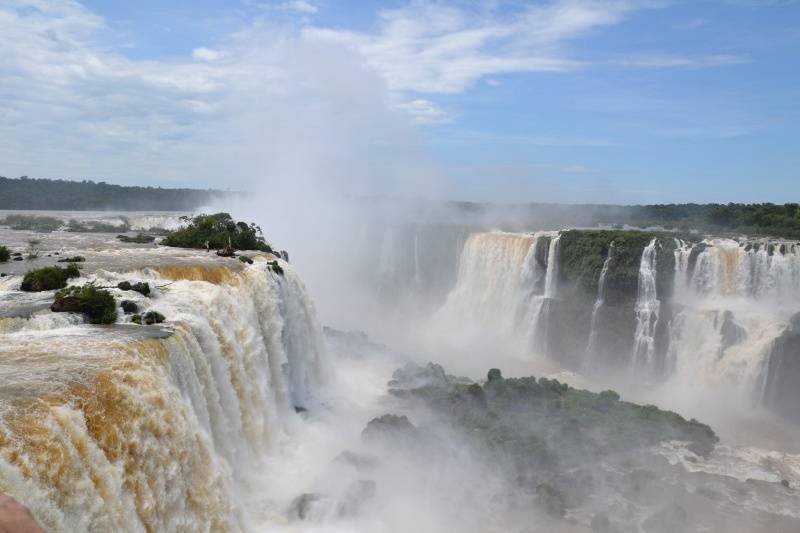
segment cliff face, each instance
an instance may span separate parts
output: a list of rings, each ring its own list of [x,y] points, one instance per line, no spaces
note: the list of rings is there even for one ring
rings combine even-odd
[[[763,401],[765,406],[783,415],[796,421],[800,421],[800,313],[794,315],[785,331],[774,342],[771,348],[767,367]]]

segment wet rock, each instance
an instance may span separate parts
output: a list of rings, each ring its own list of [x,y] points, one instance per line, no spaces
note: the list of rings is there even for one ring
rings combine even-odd
[[[85,257],[81,256],[76,256],[72,257],[67,257],[59,259],[57,262],[62,263],[60,262],[72,263],[85,262]]]
[[[321,495],[316,493],[304,493],[293,500],[289,508],[289,517],[296,520],[309,520],[315,517],[321,517],[325,507],[329,506],[329,501]]]
[[[370,420],[365,428],[362,432],[362,439],[367,442],[386,442],[390,443],[401,442],[407,442],[415,437],[418,429],[412,424],[406,416],[401,416],[390,414],[384,415]]]
[[[768,359],[767,370],[767,377],[765,385],[763,402],[766,407],[795,421],[800,420],[800,410],[796,409],[800,402],[800,389],[797,385],[800,381],[800,313],[796,313],[790,320],[789,327],[773,342]]]
[[[125,300],[121,302],[121,308],[125,314],[132,314],[138,312],[138,305],[134,302],[129,300]]]
[[[649,516],[642,524],[643,530],[648,533],[672,533],[688,531],[688,516],[685,510],[679,505],[673,503],[666,506]]]
[[[746,330],[735,322],[734,315],[730,310],[725,310],[720,317],[715,317],[715,324],[719,329],[721,337],[721,345],[718,357],[721,358],[726,350],[733,346],[739,345],[747,339],[747,334]]]
[[[23,259],[22,257],[18,255],[19,256],[14,256],[12,260],[15,261],[22,261]]]

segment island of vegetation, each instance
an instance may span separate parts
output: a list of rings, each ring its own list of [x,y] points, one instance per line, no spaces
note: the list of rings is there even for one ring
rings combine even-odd
[[[236,250],[256,250],[272,253],[272,249],[263,237],[261,228],[253,223],[237,222],[227,213],[218,213],[209,215],[203,214],[193,217],[181,217],[187,226],[169,233],[160,243],[167,246],[202,249],[214,249],[226,251],[230,254]]]
[[[639,405],[621,400],[619,394],[609,390],[599,393],[576,389],[552,379],[528,377],[520,378],[504,378],[498,369],[489,370],[485,383],[470,383],[468,379],[447,375],[440,365],[429,363],[425,368],[410,363],[394,373],[389,392],[406,401],[423,405],[436,415],[436,422],[461,435],[463,441],[517,484],[521,493],[529,493],[533,502],[549,514],[558,517],[587,502],[597,480],[602,479],[606,490],[635,491],[636,476],[658,476],[654,471],[647,471],[658,463],[647,456],[650,449],[663,443],[679,441],[688,443],[687,449],[698,456],[709,456],[719,439],[709,426],[651,405]],[[380,442],[391,448],[429,446],[441,441],[433,437],[437,429],[428,422],[416,427],[407,417],[389,414],[370,421],[362,434],[367,442]]]
[[[21,283],[20,290],[28,292],[37,292],[61,289],[66,287],[68,279],[81,277],[78,265],[74,263],[70,263],[64,269],[59,266],[46,267],[31,271],[26,273]]]

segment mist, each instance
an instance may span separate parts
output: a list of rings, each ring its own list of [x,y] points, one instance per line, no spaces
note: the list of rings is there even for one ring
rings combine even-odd
[[[49,301],[23,294],[18,267],[5,265],[0,288],[25,316],[0,315],[7,361],[20,352],[44,399],[49,376],[59,375],[58,392],[75,389],[83,346],[101,362],[87,370],[103,405],[133,405],[146,422],[125,426],[130,464],[107,461],[81,411],[90,400],[68,398],[33,421],[54,430],[75,479],[54,490],[44,474],[30,482],[8,455],[8,483],[49,526],[140,529],[332,532],[543,532],[796,531],[800,525],[800,434],[796,418],[800,284],[800,240],[694,227],[694,221],[651,220],[631,206],[613,207],[640,198],[675,198],[678,193],[630,190],[580,164],[512,153],[469,155],[476,138],[431,97],[502,86],[504,74],[566,74],[586,68],[565,41],[626,20],[636,11],[664,9],[662,2],[556,2],[530,7],[523,25],[487,7],[489,24],[457,8],[421,3],[382,13],[379,36],[260,17],[172,62],[130,60],[116,51],[96,50],[77,37],[103,26],[78,4],[63,5],[65,34],[95,55],[80,82],[66,74],[50,98],[61,103],[122,83],[99,121],[89,116],[81,127],[99,138],[89,155],[76,151],[62,167],[80,173],[93,166],[120,177],[129,161],[142,161],[136,172],[232,192],[194,213],[230,212],[235,220],[258,224],[271,250],[238,251],[240,261],[205,251],[118,243],[115,236],[47,235],[44,254],[26,265],[41,266],[80,252],[89,258],[78,278],[167,318],[165,329],[142,330],[127,314],[104,330],[52,315]],[[616,146],[605,138],[509,136],[505,145],[584,150]],[[106,470],[119,508],[98,510],[102,496],[77,494]],[[135,230],[175,230],[176,213],[145,215]],[[670,64],[738,64],[737,57],[658,58]],[[154,284],[153,298],[130,294],[118,284],[130,280]],[[4,242],[20,249],[33,232],[2,228]],[[40,169],[51,168],[61,132],[47,140]],[[124,469],[146,473],[141,494],[130,492]],[[154,134],[133,133],[151,102]],[[316,3],[286,2],[272,7],[316,14]],[[28,375],[9,365],[11,391],[27,386]],[[84,459],[71,436],[90,442],[94,462]],[[151,462],[138,462],[140,445],[161,454]],[[466,146],[458,158],[436,145]],[[48,354],[48,342],[59,347],[66,363]],[[147,395],[129,384],[142,376]],[[135,157],[122,155],[128,142],[137,147]],[[492,41],[509,58],[487,52]],[[450,54],[466,46],[467,62]],[[59,91],[74,84],[76,93],[61,98]],[[412,32],[417,17],[426,27]]]

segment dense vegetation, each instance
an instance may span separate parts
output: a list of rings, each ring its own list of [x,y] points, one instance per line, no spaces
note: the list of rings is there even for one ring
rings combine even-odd
[[[768,203],[758,204],[667,204],[626,206],[608,205],[518,204],[503,206],[488,204],[450,203],[457,213],[470,219],[476,216],[512,221],[507,225],[509,230],[526,231],[532,228],[555,229],[566,227],[593,227],[599,225],[615,226],[628,225],[644,228],[658,226],[682,232],[696,230],[707,234],[765,236],[800,239],[800,208],[797,203],[777,204]]]
[[[91,324],[110,324],[115,322],[117,318],[116,305],[113,296],[106,290],[100,289],[91,284],[87,284],[83,286],[74,286],[60,290],[56,293],[54,302],[51,307],[52,312],[67,312],[82,313]]]
[[[10,259],[11,253],[9,249],[5,246],[0,246],[0,262],[6,262]]]
[[[16,179],[0,177],[0,209],[79,210],[189,210],[212,203],[216,199],[231,194],[214,190],[178,189],[113,185],[104,182],[39,179],[22,178]]]
[[[63,220],[53,217],[32,215],[10,214],[4,217],[3,224],[8,226],[15,230],[27,230],[44,233],[48,233],[60,229],[63,225]]]
[[[642,226],[661,225],[682,230],[696,229],[711,233],[738,233],[752,235],[765,235],[788,238],[800,238],[800,207],[797,203],[777,204],[766,203],[762,204],[730,204],[681,204],[634,206],[625,208],[628,223]]]
[[[155,240],[155,236],[139,233],[134,236],[121,235],[123,234],[117,235],[117,239],[124,243],[131,243],[142,244],[151,243]]]
[[[160,243],[169,246],[188,248],[197,248],[224,249],[230,246],[235,250],[257,250],[271,252],[271,248],[265,241],[260,227],[252,223],[237,222],[227,213],[217,213],[209,215],[202,214],[193,218],[187,217],[181,217],[188,225],[181,229],[172,232]]]
[[[637,297],[638,279],[643,250],[654,238],[658,238],[657,264],[666,266],[659,271],[671,272],[670,264],[674,263],[673,251],[675,247],[675,237],[691,240],[692,236],[636,231],[592,230],[570,230],[562,233],[559,246],[561,255],[561,281],[578,286],[592,297],[597,293],[598,285],[603,266],[613,245],[613,250],[606,279],[606,290],[605,297],[608,303],[613,304],[628,303]]]
[[[603,490],[636,491],[637,476],[657,474],[642,470],[654,461],[647,458],[647,450],[656,445],[675,440],[689,442],[689,450],[706,457],[714,448],[719,439],[708,426],[651,405],[642,406],[620,400],[619,395],[611,390],[598,393],[575,389],[555,380],[531,377],[504,379],[498,369],[491,369],[484,384],[466,384],[463,379],[447,375],[439,365],[429,364],[425,368],[409,364],[394,374],[390,390],[395,396],[414,402],[421,402],[439,416],[439,421],[463,436],[464,441],[517,484],[521,492],[531,494],[534,501],[550,514],[563,517],[567,509],[587,503],[594,482],[602,479]],[[372,420],[364,430],[364,438],[369,441],[383,440],[391,447],[403,446],[405,442],[425,442],[429,427],[415,427],[406,417],[389,415]],[[436,445],[437,439],[426,439]]]
[[[60,289],[66,287],[67,279],[80,277],[80,272],[78,266],[71,262],[65,269],[58,266],[46,267],[28,272],[24,277],[20,287],[22,291],[33,292],[37,292]]]
[[[69,219],[66,229],[70,232],[87,233],[104,233],[127,232],[130,228],[127,222],[125,222],[121,225],[115,225],[107,222],[97,221],[85,221],[81,222],[73,219]]]

